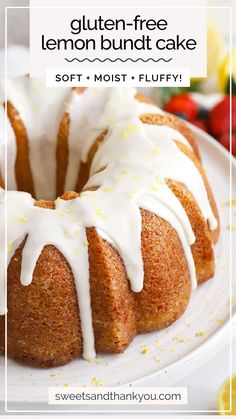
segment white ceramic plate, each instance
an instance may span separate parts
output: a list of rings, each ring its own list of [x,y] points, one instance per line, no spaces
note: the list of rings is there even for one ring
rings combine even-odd
[[[191,301],[184,315],[172,326],[162,331],[137,336],[124,354],[111,356],[98,356],[97,361],[91,363],[81,360],[77,360],[66,366],[60,368],[41,370],[22,366],[10,360],[8,361],[7,376],[8,409],[48,409],[47,400],[47,391],[49,386],[82,386],[86,385],[93,386],[93,376],[99,382],[106,386],[115,386],[125,384],[148,386],[173,384],[198,367],[216,352],[217,348],[229,342],[229,329],[228,325],[230,292],[229,279],[229,245],[230,241],[229,216],[229,154],[213,139],[195,127],[191,127],[197,135],[204,165],[214,192],[220,213],[221,229],[220,239],[215,249],[216,257],[216,273],[214,279],[200,286],[192,295]],[[236,289],[234,284],[232,288],[232,301],[233,311],[236,312]],[[236,226],[236,207],[233,205],[233,226]],[[233,246],[236,244],[236,232],[232,231]],[[236,165],[233,161],[233,178],[236,179]],[[145,346],[150,350],[144,355],[141,349]],[[2,357],[0,364],[2,371],[4,367],[4,360]],[[234,184],[232,197],[236,197],[236,189]],[[233,263],[233,273],[236,269],[236,262],[234,258]]]

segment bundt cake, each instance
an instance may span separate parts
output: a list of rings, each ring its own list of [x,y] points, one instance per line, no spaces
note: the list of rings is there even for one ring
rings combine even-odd
[[[212,245],[219,235],[219,220],[213,196],[202,167],[195,137],[189,128],[177,118],[165,114],[148,99],[132,88],[47,88],[42,81],[25,76],[8,81],[7,120],[7,177],[4,178],[3,151],[1,155],[1,188],[0,192],[1,242],[0,264],[1,274],[1,306],[0,347],[4,348],[4,316],[6,312],[4,292],[4,260],[8,259],[7,298],[7,334],[8,356],[39,367],[50,367],[65,364],[78,357],[93,358],[96,352],[121,353],[137,333],[153,331],[169,326],[183,313],[190,299],[191,289],[214,275],[214,256]],[[4,109],[2,105],[0,119],[3,133]],[[4,246],[4,233],[8,239]]]

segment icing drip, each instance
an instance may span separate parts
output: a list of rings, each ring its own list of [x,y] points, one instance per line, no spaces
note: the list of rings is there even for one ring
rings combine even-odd
[[[94,142],[94,140],[108,128],[113,126],[118,122],[114,120],[119,117],[118,112],[118,106],[124,106],[124,91],[118,89],[106,89],[87,89],[81,96],[73,92],[67,110],[70,116],[70,122],[68,142],[69,146],[69,154],[67,176],[66,174],[65,190],[72,190],[76,184],[80,162],[87,162],[88,153]],[[125,100],[125,106],[129,106],[130,102],[133,98],[135,91],[134,89],[127,89]],[[152,105],[143,105],[143,113],[157,113],[157,108]],[[121,116],[126,113],[124,107],[119,110]],[[163,112],[158,109],[158,114]],[[77,170],[73,170],[76,166]]]
[[[59,123],[65,111],[67,104],[67,99],[71,89],[46,88],[43,80],[24,77],[15,79],[9,80],[7,88],[8,95],[8,99],[17,110],[25,127],[29,144],[30,161],[35,190],[35,194],[37,198],[54,199],[56,195],[56,141],[59,127]]]
[[[7,183],[8,189],[13,189],[13,190],[17,189],[15,175],[15,168],[14,168],[16,157],[16,144],[15,135],[11,126],[7,119],[7,139],[8,137],[7,144]],[[6,145],[5,136],[5,114],[4,107],[0,104],[0,163],[1,173],[6,184],[6,179],[4,178],[5,170],[5,143]]]
[[[47,176],[47,181],[55,166],[55,139],[61,116],[65,105],[70,118],[69,139],[69,161],[65,185],[67,190],[73,190],[76,183],[80,162],[86,162],[89,151],[95,140],[102,133],[107,130],[107,135],[99,147],[93,159],[88,182],[79,197],[70,201],[59,199],[55,200],[55,211],[34,206],[34,200],[29,194],[21,192],[7,192],[8,224],[7,228],[9,261],[22,240],[27,237],[22,255],[21,282],[25,286],[31,283],[36,262],[45,245],[52,244],[65,256],[71,268],[74,277],[78,298],[83,339],[83,354],[86,359],[94,357],[94,342],[89,284],[88,245],[86,235],[86,228],[95,227],[99,235],[114,246],[122,258],[132,290],[137,293],[143,289],[143,263],[141,249],[141,219],[140,208],[147,210],[166,220],[176,231],[183,248],[192,284],[192,288],[196,288],[196,273],[190,246],[194,243],[195,239],[188,217],[180,202],[169,188],[165,179],[170,179],[183,183],[192,194],[211,229],[216,229],[217,222],[212,211],[201,175],[192,161],[179,149],[174,140],[188,144],[185,138],[177,131],[166,126],[145,125],[138,118],[145,113],[162,113],[159,109],[151,105],[140,103],[135,99],[136,89],[87,89],[80,95],[67,90],[55,89],[55,97],[51,89],[42,88],[47,98],[35,100],[31,85],[29,97],[23,98],[27,104],[22,118],[27,127],[31,151],[31,161],[37,193],[44,193],[43,197],[52,196],[55,191],[55,172],[47,188],[48,194],[44,191],[43,181],[38,178],[40,174]],[[36,103],[38,108],[46,102],[46,106],[33,121],[37,124],[32,128],[32,103]],[[39,143],[47,133],[46,149],[49,156],[45,162]],[[39,127],[39,121],[49,111],[52,122],[47,122],[46,128]],[[20,96],[24,95],[23,91],[16,102],[14,91],[11,96],[14,106],[21,112]],[[0,207],[1,217],[4,200],[1,192]],[[0,266],[4,249],[1,243]],[[56,109],[51,113],[54,102]],[[48,89],[53,98],[49,99]],[[48,169],[53,160],[53,166]],[[39,85],[34,81],[33,86]]]
[[[7,191],[7,212],[8,216],[7,233],[8,241],[7,245],[8,253],[8,264],[21,242],[26,238],[26,242],[22,253],[21,272],[20,280],[23,286],[29,285],[32,281],[34,269],[37,261],[44,247],[49,244],[54,245],[64,256],[67,260],[71,268],[74,278],[76,288],[78,295],[83,342],[84,356],[87,359],[95,356],[89,286],[89,277],[88,254],[86,232],[83,224],[79,222],[79,209],[75,208],[73,201],[67,201],[59,200],[55,204],[56,206],[55,211],[34,206],[34,200],[29,193]],[[1,219],[4,219],[4,198],[0,199],[0,211]],[[1,308],[0,310],[3,315],[4,309],[4,293],[1,286]],[[0,258],[0,266],[4,266],[4,257],[1,251]],[[4,226],[2,222],[1,229],[1,238]]]

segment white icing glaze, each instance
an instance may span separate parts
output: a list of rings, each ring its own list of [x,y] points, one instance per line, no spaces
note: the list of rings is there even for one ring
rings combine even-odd
[[[7,190],[16,190],[17,188],[16,184],[15,171],[16,149],[16,144],[15,135],[10,123],[7,119]],[[6,183],[5,174],[5,148],[6,144],[5,137],[5,114],[4,107],[0,104],[0,163],[1,173],[3,177],[5,183]]]
[[[87,89],[81,96],[73,91],[67,110],[70,116],[70,122],[68,142],[69,146],[69,157],[67,174],[66,175],[65,190],[72,190],[76,184],[79,168],[81,162],[86,162],[89,151],[95,139],[107,129],[117,123],[114,118],[120,119],[117,110],[120,109],[120,118],[125,112],[122,101],[124,102],[123,91],[119,89]],[[129,107],[129,102],[133,100],[135,89],[127,89],[125,99],[125,106]],[[154,105],[142,104],[143,113],[157,113],[157,108]],[[182,141],[187,142],[182,135]],[[159,108],[158,113],[163,113]]]
[[[56,194],[56,140],[60,121],[65,110],[70,89],[47,88],[43,80],[24,77],[9,80],[7,87],[8,99],[14,106],[20,115],[20,118],[24,124],[29,142],[30,161],[35,191],[36,198],[44,197],[44,199],[54,199]]]
[[[86,232],[79,220],[79,210],[75,211],[75,202],[59,200],[56,204],[55,211],[34,206],[34,200],[29,193],[9,191],[7,193],[7,212],[8,216],[7,233],[8,241],[7,245],[8,251],[8,264],[16,250],[25,237],[27,237],[22,256],[20,282],[25,286],[29,285],[32,281],[33,274],[36,263],[44,247],[48,244],[54,245],[64,256],[67,260],[71,268],[73,274],[78,295],[84,350],[84,358],[95,357],[94,349],[92,319],[90,304],[89,281],[88,252],[87,245]],[[4,204],[3,193],[0,194],[0,213],[1,219],[4,219]],[[1,293],[3,300],[0,301],[1,305],[0,312],[3,313],[4,294],[1,287]],[[0,266],[4,266],[3,255],[1,251],[0,256]],[[0,232],[2,238],[3,235],[4,223],[1,223]]]
[[[202,178],[193,162],[179,149],[174,140],[189,144],[179,132],[166,126],[143,125],[139,117],[146,113],[162,113],[159,109],[151,105],[140,103],[134,98],[136,89],[87,89],[80,95],[67,89],[46,89],[41,82],[28,80],[12,82],[9,98],[19,112],[26,127],[29,138],[31,164],[35,188],[38,196],[48,199],[55,195],[55,160],[56,138],[60,120],[64,111],[68,112],[70,117],[69,142],[69,161],[65,185],[67,191],[75,188],[80,162],[86,162],[89,151],[97,136],[107,130],[107,135],[99,146],[92,163],[89,179],[85,189],[97,186],[96,190],[82,192],[78,198],[70,201],[59,199],[55,200],[55,211],[34,206],[34,200],[29,194],[21,192],[7,192],[8,222],[8,247],[9,261],[22,240],[28,236],[22,253],[21,282],[25,286],[31,283],[36,262],[45,245],[52,244],[65,256],[71,268],[77,289],[83,339],[83,354],[86,359],[94,356],[94,343],[89,286],[89,272],[86,227],[95,227],[98,233],[116,248],[122,259],[133,291],[138,292],[143,289],[143,263],[141,251],[141,207],[163,218],[176,230],[184,251],[192,284],[192,288],[196,288],[196,273],[190,246],[194,243],[195,239],[188,217],[180,202],[168,187],[165,180],[170,179],[183,183],[194,197],[211,229],[216,229],[217,223],[210,206]],[[0,193],[0,211],[3,218],[4,194]],[[33,104],[39,110],[35,115],[32,109]],[[0,267],[2,264],[3,250],[0,254]],[[46,113],[50,113],[50,118],[45,118]],[[5,306],[1,305],[2,313]],[[40,142],[44,144],[43,151]]]

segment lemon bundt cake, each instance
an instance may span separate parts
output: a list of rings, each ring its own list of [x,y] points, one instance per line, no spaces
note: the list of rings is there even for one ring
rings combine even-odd
[[[134,89],[48,88],[39,80],[22,77],[8,81],[7,102],[7,170],[4,170],[3,152],[1,153],[0,226],[1,245],[0,262],[1,275],[0,306],[0,347],[4,348],[4,316],[6,309],[4,290],[4,260],[8,259],[7,299],[8,356],[42,368],[65,364],[78,357],[93,358],[96,352],[118,353],[124,351],[136,334],[161,329],[173,323],[184,311],[189,302],[191,290],[214,274],[214,256],[212,245],[218,238],[219,224],[216,205],[201,164],[197,145],[193,133],[183,122],[164,113]],[[0,112],[1,134],[4,127],[4,107]],[[7,231],[3,232],[5,215],[7,219]]]

